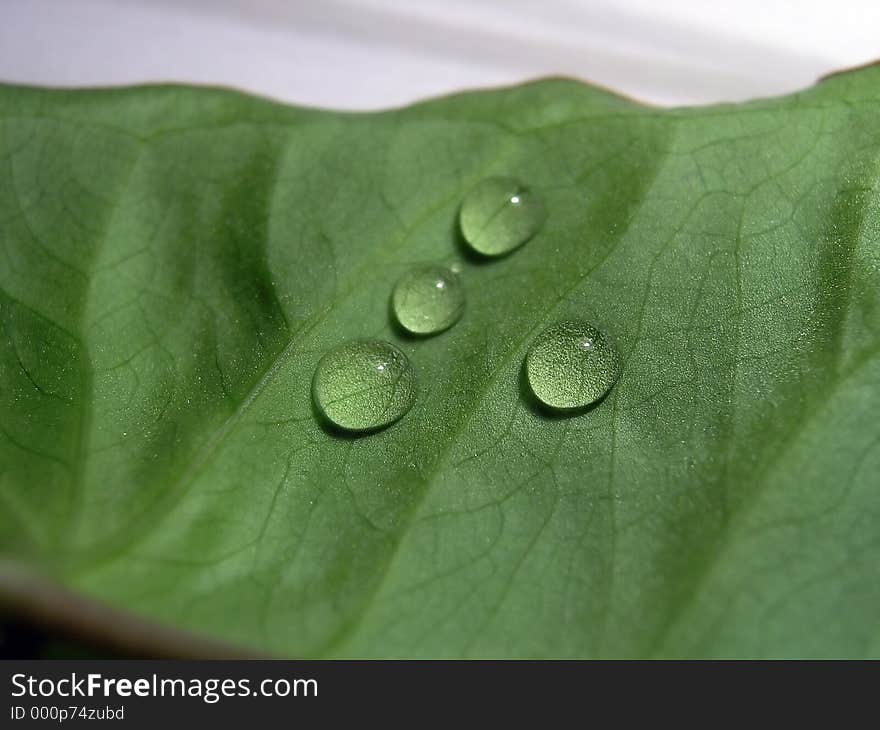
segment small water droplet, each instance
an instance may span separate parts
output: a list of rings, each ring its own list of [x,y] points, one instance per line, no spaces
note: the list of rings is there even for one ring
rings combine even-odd
[[[465,303],[464,291],[460,278],[449,269],[441,266],[427,266],[414,269],[403,276],[396,284],[392,296],[392,309],[399,324],[410,333],[424,335],[438,333],[452,326],[462,315]]]
[[[386,427],[406,414],[415,401],[415,375],[405,354],[389,343],[378,340],[364,340],[344,344],[325,354],[319,362],[313,377],[312,392],[316,406],[331,423],[345,430],[356,432],[372,431]]]
[[[484,256],[499,256],[510,252],[528,241],[542,226],[546,217],[546,211],[542,201],[534,192],[516,180],[504,177],[491,177],[482,181],[465,197],[460,210],[459,221],[462,234],[471,248]]]
[[[537,337],[527,354],[525,363],[526,373],[531,390],[541,402],[555,409],[566,410],[583,408],[604,396],[615,383],[619,375],[620,366],[618,353],[602,332],[583,321],[567,320],[552,326]]]

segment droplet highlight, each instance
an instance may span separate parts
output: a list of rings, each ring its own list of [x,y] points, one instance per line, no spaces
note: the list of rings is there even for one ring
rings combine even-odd
[[[415,374],[405,354],[389,343],[379,340],[364,340],[344,344],[324,355],[318,363],[312,382],[313,399],[321,414],[336,427],[353,432],[367,432],[385,428],[405,415],[414,404],[416,388]]]
[[[579,320],[566,320],[550,327],[537,337],[526,356],[525,368],[529,386],[536,397],[545,405],[557,410],[574,410],[586,407],[606,395],[618,379],[620,372],[620,362],[618,352],[601,331],[587,323]]]
[[[467,244],[479,254],[491,257],[507,254],[525,243],[539,231],[546,218],[546,211],[542,200],[537,194],[515,179],[504,177],[491,177],[482,181],[465,197],[460,210],[459,218],[460,230]]]
[[[447,329],[457,322],[462,315],[465,304],[464,290],[460,277],[450,269],[442,266],[427,266],[414,269],[405,274],[396,284],[392,294],[392,308],[394,315],[400,326],[412,334],[425,335],[435,334]]]

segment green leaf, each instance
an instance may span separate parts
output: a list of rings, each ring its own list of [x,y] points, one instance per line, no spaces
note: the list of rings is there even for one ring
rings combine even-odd
[[[0,88],[0,496],[1,594],[28,593],[23,576],[45,576],[64,589],[161,624],[257,651],[304,657],[880,656],[880,67],[832,77],[802,94],[747,104],[670,110],[645,107],[575,82],[558,80],[451,97],[379,114],[347,114],[291,108],[227,91],[168,87],[66,92]],[[358,438],[329,433],[315,420],[309,384],[320,356],[348,339],[386,338],[408,354],[419,382],[417,405],[388,430]],[[548,325],[568,317],[586,318],[607,333],[622,353],[622,376],[599,407],[569,418],[551,418],[531,405],[521,367],[530,342]],[[456,231],[457,208],[468,191],[490,174],[519,178],[544,199],[548,219],[534,239],[508,257],[490,263],[468,257]],[[406,339],[388,321],[393,283],[410,267],[459,256],[468,300],[462,321],[433,339]]]

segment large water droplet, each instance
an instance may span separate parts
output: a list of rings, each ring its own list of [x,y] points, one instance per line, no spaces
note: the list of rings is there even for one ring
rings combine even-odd
[[[567,320],[552,326],[536,338],[526,357],[525,365],[528,381],[534,395],[543,403],[552,408],[566,410],[583,408],[605,395],[615,383],[619,375],[620,366],[618,353],[602,332],[587,323],[576,320]]]
[[[350,431],[359,432],[376,430],[386,427],[406,414],[415,400],[415,376],[409,361],[401,351],[389,343],[378,340],[364,340],[344,344],[324,355],[318,364],[312,382],[313,399],[321,412],[334,426]]]
[[[465,197],[460,210],[459,220],[461,232],[469,246],[484,256],[500,256],[512,251],[526,242],[542,227],[547,214],[542,201],[536,194],[514,179],[501,177],[492,177],[482,181]]]
[[[440,266],[427,266],[412,270],[403,276],[395,286],[392,296],[392,307],[396,318],[402,327],[411,333],[423,335],[438,333],[452,326],[461,317],[465,302],[464,290],[459,277],[450,269]]]

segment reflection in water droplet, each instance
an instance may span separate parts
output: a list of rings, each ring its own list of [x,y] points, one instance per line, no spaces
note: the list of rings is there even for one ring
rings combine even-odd
[[[465,302],[464,290],[459,277],[449,269],[441,266],[427,266],[414,269],[403,276],[395,286],[392,296],[392,309],[399,324],[410,333],[424,335],[437,333],[451,327],[461,317]]]
[[[546,217],[546,211],[542,201],[536,194],[514,179],[501,177],[492,177],[482,181],[465,197],[460,210],[459,221],[462,234],[471,248],[484,256],[499,256],[510,252],[528,241],[542,226]]]
[[[563,410],[583,408],[604,396],[611,388],[619,377],[620,366],[618,353],[602,332],[582,321],[568,320],[552,326],[536,338],[526,357],[526,373],[531,390],[540,401],[550,407]]]
[[[340,428],[355,432],[373,431],[386,427],[406,414],[415,401],[415,376],[409,361],[401,351],[389,343],[378,340],[363,340],[344,344],[324,355],[317,365],[312,384],[313,399],[320,412],[332,423]]]

